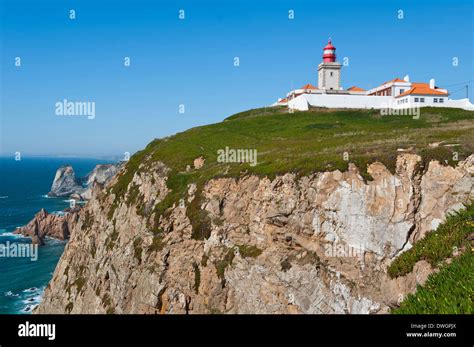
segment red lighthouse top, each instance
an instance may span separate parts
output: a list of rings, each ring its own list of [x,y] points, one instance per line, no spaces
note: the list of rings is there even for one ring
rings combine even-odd
[[[335,54],[336,48],[332,45],[331,40],[330,38],[328,41],[328,43],[323,49],[323,62],[335,62],[336,60],[336,52]]]

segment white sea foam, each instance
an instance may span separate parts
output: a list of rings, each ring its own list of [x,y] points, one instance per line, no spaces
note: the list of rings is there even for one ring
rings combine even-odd
[[[28,304],[30,305],[26,305],[21,311],[23,313],[30,313],[39,305],[37,304]]]
[[[27,294],[25,299],[21,301],[25,305],[21,311],[19,312],[26,313],[31,313],[39,304],[41,302],[42,296],[44,292],[45,287],[40,288],[34,287],[33,287],[26,289],[22,291]]]
[[[20,294],[16,294],[11,291],[8,291],[4,293],[4,296],[11,297],[18,297],[19,295]]]
[[[35,303],[38,299],[34,298],[36,297],[32,297],[24,300],[21,301],[25,304],[31,304]]]
[[[44,239],[46,242],[46,244],[51,244],[49,245],[54,244],[65,243],[68,241],[66,240],[61,240],[54,238],[51,237],[46,235]]]
[[[39,290],[40,289],[36,287],[33,287],[23,290],[24,293],[37,293]]]
[[[14,238],[21,239],[25,239],[28,238],[20,234],[15,234],[12,232],[0,232],[0,236],[12,237]],[[19,228],[18,226],[17,229]]]

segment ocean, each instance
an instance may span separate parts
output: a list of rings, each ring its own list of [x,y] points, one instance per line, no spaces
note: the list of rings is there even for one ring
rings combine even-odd
[[[55,158],[37,157],[23,158],[16,162],[13,156],[9,158],[5,157],[0,158],[0,245],[7,245],[15,243],[31,243],[29,239],[11,234],[15,229],[28,223],[41,208],[45,208],[49,213],[59,212],[70,205],[66,198],[49,198],[45,195],[49,192],[57,168],[66,164],[72,165],[77,177],[84,176],[98,164],[112,163],[112,160],[84,158]],[[44,289],[51,278],[58,261],[67,242],[48,239],[45,246],[38,247],[38,260],[32,262],[30,258],[0,256],[0,313],[16,314],[29,313],[39,303]]]

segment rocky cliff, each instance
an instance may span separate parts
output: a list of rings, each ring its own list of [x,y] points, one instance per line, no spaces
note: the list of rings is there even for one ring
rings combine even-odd
[[[235,178],[213,178],[201,186],[191,184],[182,196],[175,197],[168,181],[170,169],[160,162],[144,160],[136,171],[123,170],[112,179],[107,189],[98,190],[79,213],[73,227],[70,239],[36,313],[385,313],[433,271],[425,262],[418,262],[413,273],[396,279],[387,277],[386,268],[396,256],[443,221],[447,213],[462,208],[462,204],[473,198],[474,155],[453,167],[434,161],[424,164],[418,155],[406,153],[398,156],[394,173],[378,162],[370,164],[367,171],[372,179],[365,181],[354,164],[345,173],[337,170],[302,176],[289,173],[272,178],[246,175]],[[131,174],[130,181],[123,187],[119,186],[120,177]],[[163,211],[158,208],[167,199],[177,200]]]
[[[89,200],[91,196],[91,192],[95,184],[103,185],[107,182],[119,171],[121,164],[100,164],[95,166],[93,170],[84,177],[80,178],[76,178],[74,170],[71,165],[66,165],[59,168],[56,172],[52,185],[51,190],[48,194],[48,196],[55,197],[70,197],[79,200]]]
[[[51,190],[48,195],[52,197],[70,197],[77,200],[89,200],[94,192],[101,189],[116,174],[120,168],[122,164],[101,164],[96,166],[89,174],[82,178],[76,178],[73,168],[68,164],[57,169],[53,182]],[[73,226],[77,220],[79,211],[81,208],[80,204],[74,207],[65,209],[62,214],[49,214],[45,209],[41,209],[28,224],[15,230],[14,233],[30,237],[34,244],[44,245],[46,236],[61,240],[65,240],[69,238]],[[85,181],[85,187],[81,184]]]
[[[51,190],[48,194],[48,196],[53,197],[59,197],[68,196],[75,193],[81,193],[84,189],[81,184],[79,179],[76,178],[74,170],[71,165],[66,165],[59,168],[56,172],[52,185]]]
[[[14,233],[23,235],[31,238],[32,242],[35,244],[43,245],[46,237],[49,237],[61,240],[65,240],[69,238],[71,230],[76,223],[78,218],[77,212],[79,211],[79,207],[72,209],[66,209],[62,215],[55,214],[49,214],[45,209],[41,209],[28,224],[15,230]]]

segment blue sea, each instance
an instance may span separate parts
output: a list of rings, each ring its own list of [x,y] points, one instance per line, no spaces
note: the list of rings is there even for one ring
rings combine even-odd
[[[57,167],[68,164],[72,165],[77,177],[84,176],[98,164],[112,163],[112,160],[84,158],[51,158],[39,157],[23,158],[16,162],[14,157],[9,158],[3,157],[0,160],[0,244],[5,245],[15,243],[31,243],[29,239],[11,234],[15,229],[28,223],[41,208],[45,208],[49,213],[58,212],[69,206],[69,202],[64,198],[49,198],[45,195],[49,192]],[[44,289],[51,278],[58,261],[64,249],[66,242],[48,239],[45,246],[38,247],[38,260],[32,262],[30,258],[0,257],[0,313],[29,313],[39,302]]]

